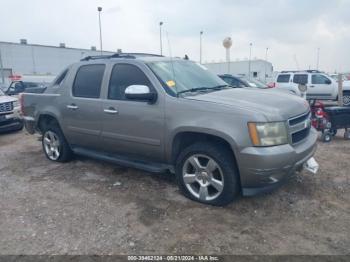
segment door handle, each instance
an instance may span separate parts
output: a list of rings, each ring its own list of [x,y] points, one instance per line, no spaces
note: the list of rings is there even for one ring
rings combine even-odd
[[[312,87],[312,88],[316,86],[312,85],[308,86],[311,87]]]
[[[102,110],[106,113],[111,114],[118,114],[118,112],[115,108],[111,107],[107,109]]]
[[[70,104],[72,105],[67,105],[68,110],[69,109],[76,110],[79,108],[77,105],[74,104]]]

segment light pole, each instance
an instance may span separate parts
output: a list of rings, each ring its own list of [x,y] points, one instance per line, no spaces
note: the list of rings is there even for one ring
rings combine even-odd
[[[3,85],[5,83],[4,74],[3,66],[1,52],[1,48],[0,51],[0,71],[2,83]]]
[[[267,46],[265,56],[265,68],[264,66],[265,70],[265,78],[264,76],[265,80],[265,84],[266,82],[266,68],[267,60],[268,52],[269,48]]]
[[[248,67],[249,65],[248,75],[248,79],[250,79],[251,75],[251,59],[252,47],[252,43],[250,43],[250,49],[249,58],[249,62]]]
[[[163,22],[161,22],[159,23],[160,37],[160,55],[163,55],[163,51],[162,48],[163,50],[162,45],[162,28]]]
[[[200,31],[200,64],[202,64],[202,39],[203,31]]]
[[[315,69],[319,70],[319,60],[320,52],[320,48],[318,48],[317,51],[317,62],[316,66],[317,68]]]
[[[101,15],[102,7],[98,7],[97,9],[99,14],[99,25],[100,41],[100,52],[102,56],[102,36],[101,21]]]

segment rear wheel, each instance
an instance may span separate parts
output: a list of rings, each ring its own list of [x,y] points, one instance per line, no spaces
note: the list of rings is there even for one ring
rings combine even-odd
[[[344,91],[343,94],[343,105],[346,106],[350,106],[350,92],[348,91]]]
[[[198,143],[188,147],[182,152],[178,158],[176,166],[176,174],[180,190],[182,191],[184,195],[191,199],[202,203],[220,206],[230,203],[239,193],[239,185],[238,172],[235,166],[233,157],[231,152],[224,147],[211,144],[212,143]]]
[[[43,150],[47,158],[52,161],[59,162],[65,162],[69,161],[72,157],[72,152],[61,130],[57,124],[54,124],[47,126],[43,132],[42,143]]]

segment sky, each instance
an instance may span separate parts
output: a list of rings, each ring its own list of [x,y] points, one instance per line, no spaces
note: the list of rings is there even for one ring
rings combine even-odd
[[[162,27],[163,37],[163,54],[182,57],[186,54],[193,60],[199,61],[199,34],[203,30],[203,62],[225,61],[225,50],[222,44],[223,38],[232,37],[231,60],[249,59],[250,43],[252,43],[252,58],[265,58],[268,47],[267,57],[276,70],[299,69],[316,69],[319,49],[319,69],[330,72],[350,71],[350,0],[224,0],[57,0],[0,0],[0,41],[17,42],[23,37],[33,44],[56,45],[64,41],[67,47],[86,48],[93,46],[99,47],[99,31],[97,5],[103,8],[101,13],[103,50],[114,51],[120,48],[125,52],[143,52],[160,53],[159,22],[164,22]]]

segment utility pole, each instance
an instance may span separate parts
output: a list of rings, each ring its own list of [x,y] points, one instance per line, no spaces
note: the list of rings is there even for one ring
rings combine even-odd
[[[265,78],[265,84],[266,82],[266,68],[267,60],[268,52],[269,48],[267,46],[265,56],[265,66],[264,67],[265,71],[265,75],[264,80]]]
[[[319,70],[319,60],[320,52],[320,48],[318,48],[317,51],[317,60],[316,69]]]
[[[251,59],[252,47],[252,43],[250,43],[250,47],[249,58],[249,66],[248,75],[248,79],[252,78],[251,77]]]
[[[202,39],[203,31],[200,31],[200,64],[202,64]]]
[[[3,65],[1,53],[1,48],[0,51],[0,71],[2,83],[3,85],[5,83],[4,74]]]
[[[99,25],[100,41],[100,52],[102,56],[102,48],[103,50],[102,43],[102,36],[101,21],[101,15],[102,7],[98,7],[97,10],[98,10],[99,18]]]
[[[163,51],[162,48],[163,50],[162,45],[162,28],[163,22],[160,22],[159,25],[160,29],[159,27],[160,33],[160,55],[163,55]]]

